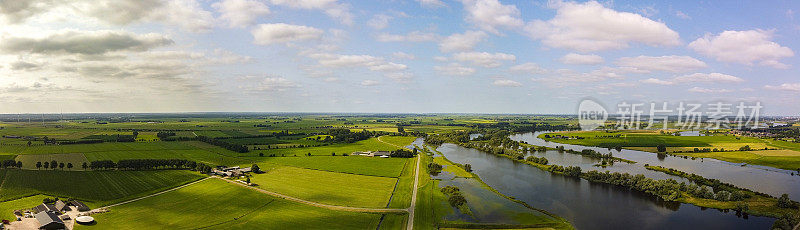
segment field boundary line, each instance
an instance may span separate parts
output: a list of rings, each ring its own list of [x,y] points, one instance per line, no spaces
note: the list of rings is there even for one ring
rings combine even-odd
[[[125,204],[130,203],[144,199],[160,195],[169,192],[173,191],[192,185],[203,181],[207,179],[217,177],[215,176],[210,176],[212,177],[208,177],[192,182],[176,187],[156,193],[141,197],[126,201],[106,206],[97,209],[108,208]]]
[[[345,211],[357,212],[372,213],[404,213],[408,211],[407,209],[399,209],[377,208],[369,208],[353,207],[333,205],[319,203],[298,198],[269,191],[259,188],[246,185],[239,182],[232,181],[228,179],[217,177],[215,177],[227,182],[241,186],[247,188],[276,197],[295,202],[313,206],[332,210]]]

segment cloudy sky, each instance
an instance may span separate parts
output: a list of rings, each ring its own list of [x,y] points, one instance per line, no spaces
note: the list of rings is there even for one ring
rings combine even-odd
[[[800,44],[800,1],[535,1],[485,0],[373,0],[355,1],[333,0],[21,0],[0,2],[0,113],[82,112],[288,111],[307,112],[457,112],[480,113],[573,113],[581,98],[592,97],[610,106],[622,102],[740,102],[761,102],[767,115],[800,115],[800,60],[795,53]]]

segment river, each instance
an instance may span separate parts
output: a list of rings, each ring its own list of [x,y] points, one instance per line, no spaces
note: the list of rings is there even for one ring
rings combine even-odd
[[[609,185],[589,182],[585,180],[552,174],[529,165],[516,162],[506,158],[451,144],[444,144],[437,149],[446,157],[455,163],[471,164],[474,171],[485,183],[502,193],[516,198],[538,208],[554,213],[567,219],[578,229],[768,229],[774,220],[770,218],[751,216],[747,219],[715,209],[705,209],[692,205],[669,202],[662,202],[648,195]],[[596,164],[596,160],[572,154],[550,151],[536,155],[547,157],[552,164],[581,165],[584,170],[603,169],[590,166]],[[619,171],[633,173],[646,172],[657,178],[666,178],[670,176],[639,169],[644,164],[648,162],[638,158],[632,159],[626,156],[633,153],[614,154],[620,157],[640,162],[636,164],[618,163],[603,170]],[[535,133],[512,135],[512,139],[523,140],[535,145],[543,145],[536,142]],[[656,154],[640,152],[644,158],[655,158],[654,163],[669,161],[674,158],[657,159]],[[729,163],[727,167],[741,168]],[[577,151],[579,146],[570,146]],[[552,147],[557,145],[546,144]],[[604,153],[609,151],[603,148]]]

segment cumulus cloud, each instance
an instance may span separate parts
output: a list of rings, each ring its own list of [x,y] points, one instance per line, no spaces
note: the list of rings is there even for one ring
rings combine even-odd
[[[486,40],[488,36],[485,32],[481,31],[467,31],[461,34],[456,33],[449,36],[442,40],[439,45],[439,49],[443,52],[468,51],[472,51],[477,44]]]
[[[431,8],[443,7],[446,6],[445,3],[440,0],[415,0],[418,2],[424,7]]]
[[[385,33],[378,34],[375,39],[382,42],[422,42],[435,41],[439,37],[435,34],[426,32],[417,31],[413,31],[405,35],[401,35]]]
[[[377,14],[371,19],[367,22],[367,25],[375,29],[379,30],[388,27],[389,22],[392,18],[391,16],[383,14]]]
[[[510,67],[509,70],[516,73],[537,74],[542,74],[546,72],[546,70],[537,64],[535,63],[528,62]]]
[[[496,86],[505,87],[518,87],[522,86],[522,84],[516,81],[505,79],[500,79],[493,81],[492,85]]]
[[[365,80],[361,82],[361,85],[364,86],[374,86],[379,84],[379,82],[374,80]]]
[[[11,69],[17,71],[22,71],[20,70],[28,71],[32,71],[41,69],[42,65],[42,64],[31,62],[20,60],[13,62],[10,65]]]
[[[270,12],[269,8],[261,2],[253,0],[223,0],[211,5],[221,14],[220,18],[228,22],[228,26],[242,28],[252,25],[258,17],[269,14]]]
[[[535,20],[526,25],[525,30],[529,36],[535,39],[541,39],[544,45],[551,47],[570,49],[582,52],[589,52],[605,50],[626,48],[632,43],[640,43],[653,46],[671,46],[680,44],[678,33],[667,27],[664,23],[655,21],[634,13],[620,12],[607,8],[595,1],[590,1],[585,3],[565,2],[556,2],[550,5],[557,10],[556,16],[548,21]]]
[[[694,74],[679,76],[674,78],[673,81],[678,83],[695,82],[718,83],[737,83],[745,81],[738,77],[733,76],[725,74],[717,73],[694,73]]]
[[[765,89],[775,90],[779,90],[790,91],[800,92],[800,83],[783,83],[785,84],[777,85],[778,86],[768,85],[764,86]]]
[[[512,29],[520,27],[524,25],[523,21],[520,18],[520,12],[515,5],[505,5],[496,0],[462,0],[467,15],[465,20],[471,23],[479,29],[495,34],[500,34],[499,29]]]
[[[469,67],[463,66],[457,63],[451,63],[445,66],[434,66],[434,70],[438,72],[440,74],[454,76],[466,76],[474,74],[476,71],[476,69]]]
[[[94,55],[117,51],[142,51],[161,46],[174,44],[172,40],[162,35],[153,33],[139,35],[128,32],[120,31],[86,31],[68,30],[54,33],[39,38],[6,36],[0,38],[0,51],[8,53],[26,53],[49,54],[77,54]]]
[[[254,44],[261,45],[268,45],[272,44],[315,39],[319,39],[323,33],[323,31],[313,27],[298,25],[293,25],[281,23],[275,24],[261,24],[254,28],[251,32],[254,37]]]
[[[346,25],[353,25],[353,15],[349,11],[349,6],[345,4],[337,2],[337,0],[271,0],[272,4],[291,7],[289,8],[312,10],[320,10],[324,11],[327,15],[338,20],[342,23]]]
[[[672,85],[675,84],[675,83],[671,81],[667,81],[654,78],[649,78],[647,79],[639,81],[642,83],[649,84],[668,85]]]
[[[412,60],[416,59],[415,55],[399,51],[398,52],[394,52],[392,55],[393,58],[398,59]]]
[[[265,77],[258,82],[258,84],[251,90],[266,91],[284,91],[291,88],[296,88],[301,86],[296,83],[283,77]]]
[[[719,61],[751,65],[755,63],[765,66],[770,66],[776,68],[788,68],[788,65],[780,62],[780,59],[794,56],[793,52],[790,48],[779,45],[771,40],[773,33],[772,31],[758,30],[749,30],[747,31],[725,31],[716,36],[708,34],[690,43],[688,47],[699,53],[709,57],[712,57]]]
[[[593,54],[585,55],[573,53],[569,53],[559,59],[559,61],[565,64],[580,65],[595,65],[600,64],[604,62],[604,60],[601,56]]]
[[[688,56],[649,56],[627,57],[620,58],[616,62],[617,66],[630,67],[650,72],[651,71],[683,72],[687,72],[707,67],[706,63],[704,62]]]
[[[687,90],[690,92],[701,93],[727,93],[732,92],[732,90],[726,89],[721,89],[707,88],[697,87],[693,87]]]
[[[382,72],[387,77],[393,80],[400,82],[408,81],[413,75],[403,72],[409,68],[406,65],[387,61],[383,58],[369,55],[348,55],[329,53],[314,53],[307,56],[316,60],[321,65],[327,67],[341,68],[348,67],[365,67],[371,71]]]
[[[516,56],[511,54],[499,53],[475,52],[462,52],[454,54],[453,59],[458,61],[465,62],[470,62],[477,65],[489,68],[499,67],[502,63],[502,61],[512,61],[516,60]]]
[[[166,2],[163,6],[155,9],[145,18],[148,20],[165,22],[165,24],[178,26],[188,31],[199,33],[210,32],[214,26],[214,19],[212,13],[203,9],[199,2],[195,0],[171,0]],[[115,12],[107,12],[110,13],[117,13]]]

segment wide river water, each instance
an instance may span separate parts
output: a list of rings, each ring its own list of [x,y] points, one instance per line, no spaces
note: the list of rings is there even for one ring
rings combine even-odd
[[[649,195],[609,185],[589,182],[585,180],[552,174],[529,165],[516,162],[506,158],[451,144],[444,144],[437,149],[446,157],[455,163],[471,164],[474,171],[483,181],[503,194],[514,197],[535,207],[552,212],[567,219],[578,229],[768,229],[774,220],[770,218],[750,216],[746,219],[729,212],[712,209],[704,209],[693,205],[659,201]],[[616,162],[614,166],[603,168],[593,167],[597,160],[578,155],[553,151],[535,153],[536,156],[547,157],[551,164],[566,165],[578,165],[584,170],[605,170],[635,174],[643,174],[655,179],[674,178],[661,173],[643,169],[644,164],[659,165],[718,179],[745,187],[775,195],[787,192],[793,198],[798,197],[800,188],[797,176],[791,176],[784,170],[769,170],[707,159],[702,161],[670,157],[659,159],[656,154],[638,151],[624,150],[620,152],[613,150],[615,156],[639,162],[634,164]],[[515,140],[525,141],[531,144],[551,147],[564,146],[568,149],[580,150],[585,148],[594,149],[606,154],[609,150],[582,146],[551,143],[535,137],[540,133],[529,133],[510,136]]]

